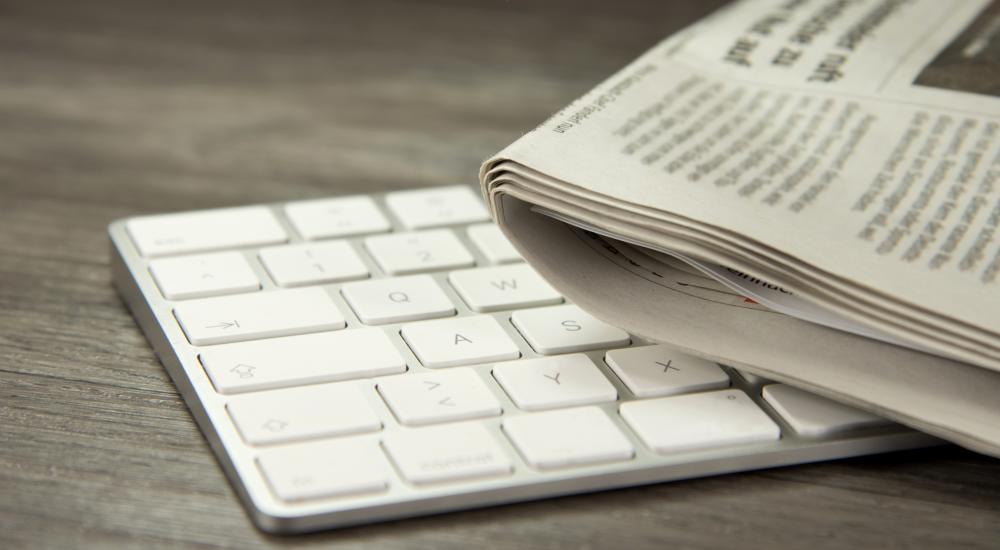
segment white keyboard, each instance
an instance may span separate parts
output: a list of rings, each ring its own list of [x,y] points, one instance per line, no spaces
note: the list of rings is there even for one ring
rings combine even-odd
[[[594,318],[568,302],[528,266],[492,222],[473,189],[457,186],[135,218],[111,224],[115,284],[179,389],[256,524],[268,532],[298,532],[559,495],[932,445],[936,440],[859,411],[642,340]]]

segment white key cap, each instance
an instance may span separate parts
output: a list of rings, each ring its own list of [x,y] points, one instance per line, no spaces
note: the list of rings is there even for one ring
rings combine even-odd
[[[478,196],[468,186],[449,186],[419,190],[395,192],[387,194],[386,203],[404,226],[410,229],[417,229],[489,220],[489,215]]]
[[[600,408],[592,407],[579,408],[518,415],[503,420],[503,429],[526,461],[532,468],[543,470],[608,462],[630,460],[634,455],[634,448],[625,436]]]
[[[386,434],[383,444],[390,457],[407,481],[416,484],[426,484],[465,479],[491,477],[512,473],[512,463],[491,433],[479,423],[460,423],[462,424],[398,430]]]
[[[406,371],[405,361],[387,335],[379,328],[361,328],[347,331],[326,332],[220,345],[205,349],[199,354],[202,364],[218,392],[228,394],[401,373]]]
[[[260,288],[259,280],[241,253],[235,252],[218,253],[159,259],[150,262],[149,269],[164,297],[170,300],[178,300],[255,291]]]
[[[499,402],[477,373],[471,369],[456,369],[437,373],[411,374],[391,377],[380,380],[377,385],[378,390],[400,423],[411,426],[500,415],[502,410]]]
[[[369,324],[382,324],[435,318],[455,315],[455,307],[434,279],[428,275],[378,279],[342,285],[341,293],[362,322]]]
[[[499,264],[519,262],[523,260],[520,254],[505,236],[497,225],[492,222],[470,226],[467,231],[469,237],[490,263]]]
[[[401,335],[424,366],[432,368],[445,367],[514,359],[520,358],[520,352],[516,345],[504,331],[494,318],[486,315],[473,316],[422,322],[404,325],[401,330]]]
[[[346,324],[343,315],[325,291],[319,287],[282,291],[275,291],[244,295],[200,299],[176,304],[174,314],[190,342],[195,345],[209,345],[271,337],[284,336],[344,328]]]
[[[512,322],[536,352],[545,355],[583,351],[605,347],[621,347],[629,344],[630,340],[628,333],[603,322],[584,312],[577,305],[562,305],[531,310],[514,312],[511,317]]]
[[[725,388],[731,384],[727,374],[716,364],[678,351],[668,346],[658,345],[608,351],[605,356],[607,363],[636,397],[643,398],[654,397]]]
[[[792,428],[798,434],[805,437],[824,437],[838,433],[852,430],[892,424],[890,421],[875,415],[807,392],[794,387],[781,384],[769,384],[762,389],[762,397]]]
[[[582,353],[561,356],[530,359],[498,364],[493,369],[494,376],[519,408],[526,410],[536,410],[585,405],[614,401],[617,399],[617,391],[588,357]]]
[[[265,248],[260,251],[259,256],[263,265],[277,285],[287,287],[309,285],[365,278],[369,276],[369,271],[359,256],[346,241],[332,241],[334,242],[299,244]]]
[[[291,502],[330,497],[380,492],[389,485],[390,467],[378,446],[377,440],[370,438],[352,438],[344,440],[325,441],[291,446],[264,451],[259,455],[258,462],[265,477],[278,498],[287,502]]]
[[[389,221],[372,199],[367,196],[347,196],[337,198],[303,201],[288,203],[285,207],[285,212],[295,228],[303,238],[310,240],[389,231],[391,227]]]
[[[562,296],[527,264],[478,268],[455,271],[449,274],[449,281],[473,311],[488,312],[519,307],[532,307],[544,305],[558,304],[562,302]]]
[[[426,231],[394,234],[366,238],[365,246],[382,269],[389,275],[399,275],[444,269],[470,266],[474,264],[473,257],[449,228]]]
[[[132,218],[126,222],[126,228],[141,255],[148,257],[157,257],[166,255],[208,251],[229,248],[274,244],[288,241],[287,234],[267,207],[243,207],[187,213],[169,214]]]
[[[371,409],[361,391],[353,383],[336,383],[275,390],[234,397],[226,404],[229,413],[244,439],[251,445],[258,445],[369,432],[381,429],[381,422]]]
[[[663,454],[779,440],[780,429],[744,392],[737,390],[722,390],[711,392],[676,396],[624,403],[620,408],[621,415],[647,446],[656,452]]]

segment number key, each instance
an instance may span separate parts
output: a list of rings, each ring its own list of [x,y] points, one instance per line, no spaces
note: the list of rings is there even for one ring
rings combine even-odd
[[[287,245],[262,249],[258,255],[268,272],[278,285],[286,287],[326,283],[368,277],[369,271],[357,254],[346,241],[333,241],[324,243],[312,243]]]
[[[365,240],[365,246],[379,265],[387,274],[394,275],[410,274],[435,270],[470,266],[475,263],[471,254],[462,244],[451,230],[445,229],[434,230],[404,233],[370,237]]]
[[[498,264],[512,263],[522,261],[520,254],[503,234],[499,227],[493,223],[485,223],[469,226],[467,233],[470,238],[491,263]]]
[[[290,221],[304,238],[310,240],[334,237],[340,237],[368,233],[387,232],[392,226],[372,199],[367,196],[348,196],[329,199],[311,200],[288,203],[285,207],[285,211]]]
[[[407,229],[421,229],[461,223],[467,223],[488,220],[489,214],[476,194],[470,187],[459,185],[417,190],[393,192],[386,195],[386,203]]]

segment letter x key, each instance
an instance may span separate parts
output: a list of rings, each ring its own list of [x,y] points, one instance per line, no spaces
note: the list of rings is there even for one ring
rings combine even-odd
[[[672,359],[666,363],[658,362],[658,361],[654,363],[663,367],[663,373],[667,373],[670,369],[674,370],[679,371],[681,370],[677,367],[672,366]]]

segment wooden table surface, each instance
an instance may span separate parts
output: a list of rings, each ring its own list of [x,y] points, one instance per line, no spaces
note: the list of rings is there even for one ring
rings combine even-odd
[[[217,546],[244,548],[303,544],[393,548],[652,547],[1000,547],[1000,462],[951,447],[673,483],[373,525],[295,538],[267,537],[251,525],[176,391],[109,283],[107,223],[131,215],[473,181],[480,162],[667,34],[701,17],[719,2],[471,2],[440,0],[425,2],[236,1],[207,4],[193,1],[41,2],[0,2],[0,547]]]

